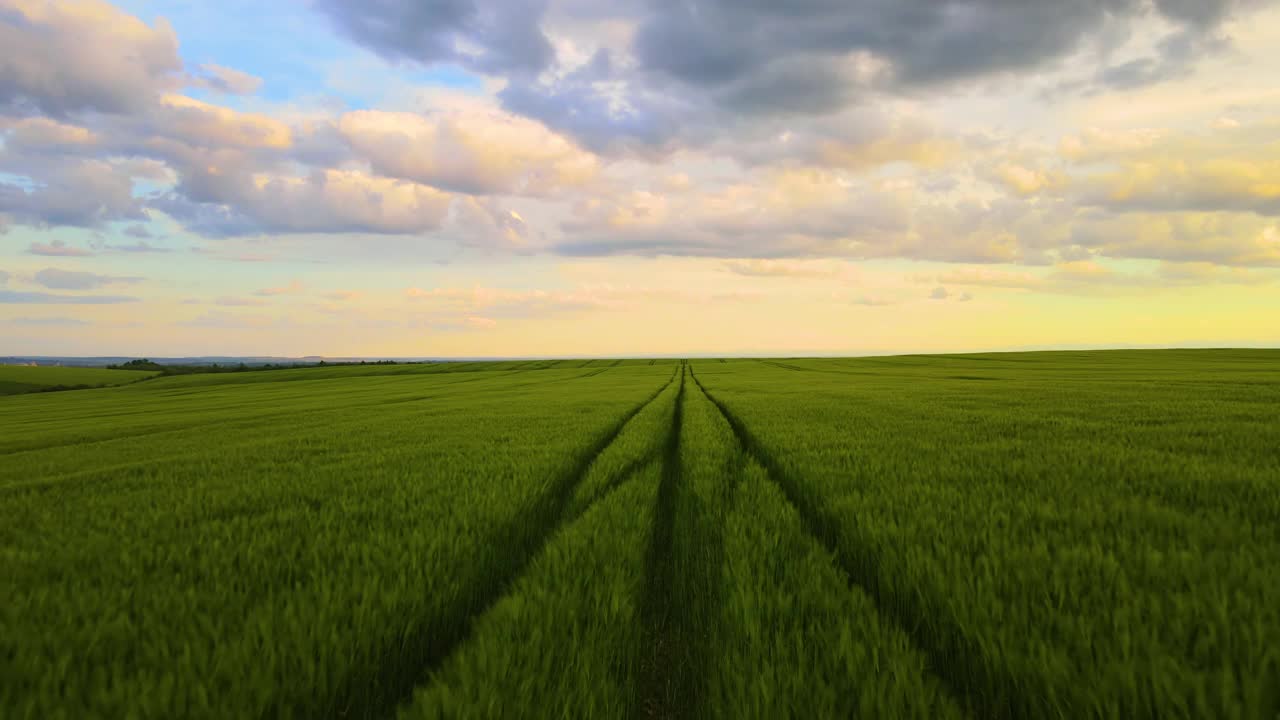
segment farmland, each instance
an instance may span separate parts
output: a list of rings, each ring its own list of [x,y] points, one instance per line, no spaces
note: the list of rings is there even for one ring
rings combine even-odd
[[[154,372],[118,370],[99,368],[0,365],[0,396],[63,389],[80,389],[121,385],[142,380],[154,376]]]
[[[1188,350],[1033,353],[833,359],[528,361],[332,367],[155,378],[118,387],[0,397],[0,705],[9,717],[402,717],[1277,718],[1280,702],[1280,351]]]

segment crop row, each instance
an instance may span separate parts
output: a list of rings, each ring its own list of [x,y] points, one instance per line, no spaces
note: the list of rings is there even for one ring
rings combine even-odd
[[[347,379],[326,388],[308,382],[291,396],[271,392],[257,421],[226,431],[215,418],[196,425],[200,404],[235,406],[219,391],[176,397],[156,395],[125,410],[106,402],[100,406],[132,429],[124,436],[81,430],[97,440],[71,446],[62,432],[48,432],[54,443],[5,455],[6,480],[0,486],[0,570],[9,591],[0,609],[0,703],[16,717],[335,717],[389,712],[464,635],[472,618],[501,594],[554,529],[590,460],[671,375],[671,368],[641,366],[581,379],[521,386],[516,376],[474,383],[471,391],[456,393],[418,377],[411,389],[366,384],[364,393],[347,393]],[[46,407],[65,416],[69,433],[92,399],[62,394]],[[187,434],[151,433],[148,412],[187,418]],[[313,402],[316,391],[347,404],[323,411]],[[114,464],[99,464],[100,454],[117,456]],[[29,473],[56,467],[58,474]],[[425,391],[431,402],[412,400]]]
[[[155,373],[143,371],[122,371],[94,368],[0,365],[0,396],[13,395],[60,389],[84,389],[128,384],[152,377]]]
[[[783,717],[788,716],[959,717],[961,710],[901,630],[881,616],[867,595],[847,580],[830,556],[808,532],[777,486],[737,441],[726,420],[689,375],[645,410],[655,423],[638,416],[608,452],[617,455],[607,466],[628,468],[612,490],[555,535],[505,596],[475,622],[475,631],[400,711],[401,718],[480,717]]]
[[[549,717],[1275,717],[1280,708],[1280,495],[1277,491],[1280,387],[1263,355],[1186,352],[1160,363],[1141,353],[1105,354],[1095,370],[1039,355],[656,363],[518,361],[501,370],[327,376],[304,380],[166,386],[168,379],[112,390],[5,399],[0,413],[0,572],[17,591],[0,608],[0,705],[23,717]]]
[[[846,374],[859,363],[788,362],[733,368],[701,365],[697,376],[795,504],[811,534],[827,547],[854,582],[867,589],[881,611],[908,630],[938,676],[981,717],[1175,717],[1272,718],[1280,709],[1280,536],[1275,531],[1280,514],[1275,447],[1280,446],[1280,429],[1273,421],[1277,387],[1260,370],[1192,374],[1177,368],[1147,367],[1143,380],[1059,376],[1056,382],[1019,382],[1014,372],[1000,386],[971,381],[988,371],[970,369],[961,377],[936,372],[932,382],[906,383],[874,378],[851,382]]]

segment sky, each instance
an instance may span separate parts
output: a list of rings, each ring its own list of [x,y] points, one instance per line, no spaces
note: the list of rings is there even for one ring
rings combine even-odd
[[[1113,346],[1280,346],[1280,3],[1264,0],[404,0],[0,0],[0,355],[213,355],[461,357],[858,354]]]

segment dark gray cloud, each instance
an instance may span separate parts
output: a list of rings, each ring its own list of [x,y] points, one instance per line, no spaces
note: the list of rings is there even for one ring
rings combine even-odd
[[[111,295],[67,295],[36,292],[0,291],[0,304],[84,304],[88,305],[119,304],[136,302],[140,299],[135,297]]]
[[[1155,0],[1155,4],[1164,15],[1193,27],[1209,28],[1217,25],[1239,6],[1265,4],[1266,0]]]
[[[339,32],[389,60],[426,63],[447,62],[489,73],[535,73],[547,67],[554,58],[554,50],[539,25],[546,6],[546,0],[509,0],[499,3],[480,0],[318,0],[314,6],[330,19]]]
[[[638,27],[627,64],[594,61],[584,68],[548,83],[516,78],[501,95],[507,109],[539,119],[594,149],[695,143],[719,129],[764,116],[829,114],[884,93],[908,93],[1000,75],[1030,72],[1047,67],[1086,47],[1114,45],[1105,38],[1128,37],[1127,25],[1154,11],[1176,27],[1154,56],[1107,67],[1102,49],[1097,84],[1126,89],[1186,75],[1203,54],[1222,49],[1217,27],[1237,9],[1271,0],[1162,0],[1153,7],[1147,0],[1092,0],[1083,3],[1052,0],[651,0],[625,7]]]
[[[48,289],[69,290],[89,290],[113,284],[129,284],[141,282],[144,278],[136,277],[123,277],[102,275],[90,272],[70,271],[53,268],[46,268],[35,273],[33,277],[34,281]]]
[[[659,148],[672,143],[678,134],[695,128],[694,120],[707,113],[710,107],[705,99],[658,91],[642,87],[631,87],[624,103],[600,90],[598,86],[618,79],[608,50],[601,50],[584,66],[551,83],[532,81],[512,81],[498,96],[507,110],[539,121],[574,138],[585,147],[597,153],[620,148],[635,150]]]
[[[1197,60],[1206,55],[1225,51],[1229,46],[1228,41],[1217,35],[1190,28],[1172,33],[1159,43],[1154,54],[1103,67],[1097,73],[1094,79],[1095,86],[1113,90],[1126,90],[1138,88],[1188,76],[1192,73]]]
[[[635,41],[636,54],[643,66],[695,86],[717,88],[766,72],[777,63],[798,57],[819,58],[864,52],[888,62],[893,84],[908,87],[972,78],[992,73],[1036,68],[1076,50],[1083,40],[1109,23],[1146,13],[1148,6],[1143,0],[1093,0],[1089,2],[1062,2],[1058,0],[736,0],[663,0],[651,3],[653,13],[643,22]],[[1201,31],[1210,31],[1238,5],[1234,0],[1166,0],[1157,3],[1157,10],[1172,22]]]

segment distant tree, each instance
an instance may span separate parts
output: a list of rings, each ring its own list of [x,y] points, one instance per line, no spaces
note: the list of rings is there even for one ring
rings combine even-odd
[[[108,365],[107,369],[138,370],[163,371],[165,367],[148,359],[134,359],[118,365]]]

